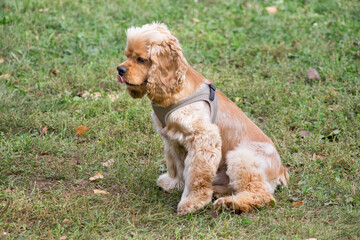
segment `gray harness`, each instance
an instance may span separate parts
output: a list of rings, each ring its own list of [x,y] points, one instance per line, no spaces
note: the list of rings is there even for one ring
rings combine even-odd
[[[167,118],[171,113],[180,108],[192,103],[200,101],[206,101],[210,106],[211,118],[211,122],[214,123],[216,122],[217,112],[218,108],[218,104],[217,97],[215,93],[216,87],[212,84],[210,84],[205,87],[202,88],[196,92],[178,101],[178,102],[167,107],[163,107],[156,104],[152,102],[152,107],[155,114],[162,124],[163,127],[166,127],[167,123]]]

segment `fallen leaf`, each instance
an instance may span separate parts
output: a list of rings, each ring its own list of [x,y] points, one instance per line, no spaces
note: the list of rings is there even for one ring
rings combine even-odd
[[[120,95],[113,94],[109,94],[107,95],[111,101],[112,102],[113,102],[120,97],[118,96]]]
[[[37,34],[35,37],[36,40],[39,40],[39,36]]]
[[[96,99],[101,96],[102,96],[102,93],[100,92],[95,92],[91,94],[92,97]]]
[[[336,136],[337,135],[341,132],[339,129],[335,129],[337,130],[334,130],[329,134],[327,136],[323,136],[322,139],[326,139],[333,140]]]
[[[63,221],[63,223],[65,223],[69,221],[66,217]]]
[[[80,126],[75,128],[76,133],[78,136],[82,136],[91,128],[82,125]]]
[[[330,95],[337,96],[339,92],[335,90],[333,90],[330,92],[332,94]]]
[[[0,75],[0,80],[2,78],[6,79],[10,77],[12,73],[5,73],[7,74]]]
[[[299,206],[303,205],[303,201],[296,201],[298,202],[293,202],[293,206],[295,207],[299,207]]]
[[[312,161],[316,161],[317,159],[321,159],[326,157],[326,155],[324,154],[318,154],[314,153],[312,157]]]
[[[333,131],[328,135],[331,136],[336,135],[340,133],[341,131],[338,129],[337,129]]]
[[[104,177],[101,172],[100,170],[95,176],[89,178],[89,181],[95,181],[99,179],[103,179]]]
[[[300,131],[299,133],[299,137],[302,138],[304,138],[310,136],[310,132],[308,131]]]
[[[333,110],[335,110],[339,108],[341,106],[337,104],[333,105],[330,105],[328,109],[332,111]]]
[[[54,68],[52,69],[50,69],[48,73],[48,76],[51,77],[51,75],[57,76],[60,72],[60,71]]]
[[[248,2],[245,2],[245,7],[249,7],[248,8],[252,7],[252,4]]]
[[[196,18],[192,18],[192,21],[198,23],[200,22],[200,20]]]
[[[320,77],[318,72],[313,68],[309,68],[307,71],[307,76],[308,80],[320,80]]]
[[[109,194],[109,192],[103,190],[95,189],[93,190],[94,194]]]
[[[4,63],[5,61],[3,57],[0,57],[0,63]]]
[[[45,127],[41,129],[41,134],[44,135],[46,134],[48,127],[49,126],[45,126]]]
[[[107,167],[111,166],[114,162],[114,159],[111,159],[107,161],[103,163],[102,162],[102,166]]]
[[[86,92],[82,92],[78,94],[76,95],[80,97],[85,97],[89,95],[89,92],[85,91]]]
[[[277,9],[276,7],[272,6],[268,7],[266,7],[267,12],[270,14],[276,14],[278,10]]]
[[[39,12],[48,12],[49,10],[49,8],[44,8],[46,9],[39,9]]]
[[[116,108],[115,111],[120,112],[118,111],[126,110],[129,108],[127,107],[118,107],[120,108]]]

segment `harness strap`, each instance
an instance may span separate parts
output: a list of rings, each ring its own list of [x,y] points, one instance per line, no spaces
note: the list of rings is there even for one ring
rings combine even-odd
[[[213,84],[210,84],[206,86],[208,87],[202,87],[201,89],[194,93],[180,100],[176,103],[164,108],[164,107],[158,105],[154,103],[152,103],[152,107],[157,117],[160,121],[161,122],[163,127],[166,127],[167,123],[167,118],[171,113],[180,108],[192,103],[200,101],[205,101],[209,104],[211,113],[211,122],[214,123],[216,122],[217,113],[218,109],[218,104],[217,97],[215,92],[216,88]]]

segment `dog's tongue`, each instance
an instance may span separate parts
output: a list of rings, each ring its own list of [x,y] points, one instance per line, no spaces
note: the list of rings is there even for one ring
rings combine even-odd
[[[125,81],[123,77],[118,74],[120,73],[117,74],[118,78],[118,81],[121,83],[125,83]]]

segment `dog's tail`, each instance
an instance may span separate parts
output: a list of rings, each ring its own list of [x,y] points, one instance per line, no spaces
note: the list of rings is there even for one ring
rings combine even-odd
[[[286,186],[288,182],[290,177],[288,172],[287,168],[286,168],[282,166],[281,165],[280,171],[280,175],[279,179],[282,186]]]

